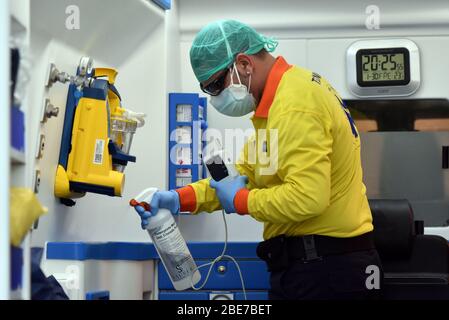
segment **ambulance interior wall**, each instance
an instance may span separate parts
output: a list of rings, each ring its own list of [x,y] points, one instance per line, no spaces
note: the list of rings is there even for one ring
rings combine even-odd
[[[381,15],[381,28],[377,30],[366,30],[364,13],[370,1],[347,0],[338,10],[332,0],[313,2],[284,0],[268,2],[261,6],[255,1],[227,1],[211,5],[209,0],[172,1],[172,9],[165,14],[155,15],[142,0],[131,1],[125,12],[120,0],[94,1],[95,9],[88,0],[62,1],[41,0],[38,4],[31,0],[31,49],[33,53],[33,77],[30,97],[35,105],[34,118],[39,118],[44,98],[49,97],[52,103],[60,108],[60,116],[50,119],[43,125],[33,118],[28,133],[33,150],[29,157],[33,157],[39,132],[45,134],[46,144],[43,156],[36,164],[41,174],[39,198],[49,210],[48,214],[40,219],[38,229],[33,232],[33,245],[42,245],[47,241],[149,241],[148,235],[140,229],[140,222],[136,214],[129,209],[127,200],[148,186],[167,189],[167,92],[201,92],[191,69],[188,54],[195,33],[208,22],[225,17],[242,20],[266,35],[274,35],[280,40],[275,55],[283,55],[289,63],[312,69],[328,79],[345,99],[351,97],[346,87],[345,50],[356,39],[388,36],[407,37],[415,41],[422,50],[421,67],[422,85],[414,97],[448,97],[447,83],[443,76],[449,72],[449,66],[445,58],[449,54],[447,11],[441,10],[444,1],[428,3],[401,1],[378,1]],[[76,206],[71,208],[61,205],[53,195],[54,177],[58,160],[68,84],[55,84],[49,89],[44,88],[45,77],[49,62],[54,62],[59,69],[74,74],[80,56],[88,54],[94,58],[95,66],[111,66],[118,69],[117,87],[123,97],[123,105],[131,110],[147,113],[147,125],[136,132],[131,151],[137,158],[137,162],[126,167],[125,191],[122,199],[90,194],[78,200]],[[186,241],[224,241],[224,230],[220,212],[189,217],[179,217],[178,222]],[[261,241],[263,225],[247,216],[227,215],[230,241]],[[230,128],[251,129],[250,117],[232,118],[221,115],[209,105],[208,112],[209,127],[223,131]],[[65,7],[76,2],[81,10],[81,28],[77,30],[65,30],[62,26],[66,16]],[[134,18],[122,23],[120,17],[125,14]],[[104,12],[104,18],[95,20],[98,15],[91,12]],[[112,25],[115,33],[106,32]],[[436,68],[435,60],[441,64]]]

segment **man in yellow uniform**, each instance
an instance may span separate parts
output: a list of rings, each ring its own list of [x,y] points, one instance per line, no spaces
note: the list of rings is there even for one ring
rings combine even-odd
[[[275,58],[270,53],[277,47],[277,42],[259,34],[252,28],[238,21],[224,20],[208,24],[197,34],[190,51],[191,65],[202,90],[211,96],[211,103],[219,112],[231,116],[241,116],[254,111],[252,120],[256,136],[245,144],[241,160],[236,167],[241,176],[231,180],[219,181],[205,179],[176,190],[158,192],[151,204],[151,214],[138,207],[143,227],[148,223],[145,219],[162,207],[172,211],[209,212],[222,208],[227,212],[250,216],[264,224],[264,241],[258,246],[257,253],[266,262],[271,273],[270,299],[315,299],[368,298],[378,297],[380,290],[368,285],[368,266],[374,266],[381,270],[381,264],[372,239],[372,218],[363,182],[360,154],[360,137],[350,114],[339,95],[326,80],[319,75],[303,68],[291,65],[282,57]]]

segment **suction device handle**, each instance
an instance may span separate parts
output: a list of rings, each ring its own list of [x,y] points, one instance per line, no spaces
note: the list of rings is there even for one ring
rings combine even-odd
[[[100,77],[107,77],[110,84],[114,84],[115,82],[116,77],[118,73],[118,71],[114,69],[110,68],[95,68],[94,71],[94,75],[93,75],[95,78]]]

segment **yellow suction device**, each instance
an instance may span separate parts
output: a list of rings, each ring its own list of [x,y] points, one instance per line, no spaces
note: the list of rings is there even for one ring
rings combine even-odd
[[[54,189],[55,196],[60,198],[61,202],[70,206],[76,204],[72,199],[84,196],[86,192],[90,192],[112,196],[121,196],[123,191],[125,178],[123,171],[128,162],[135,162],[136,158],[128,154],[136,128],[144,124],[143,114],[138,114],[122,108],[120,95],[114,85],[117,71],[109,68],[92,68],[92,59],[83,56],[78,67],[76,76],[71,76],[63,72],[59,72],[52,64],[49,76],[49,84],[56,82],[70,82],[68,92],[59,159],[59,163],[56,174]]]

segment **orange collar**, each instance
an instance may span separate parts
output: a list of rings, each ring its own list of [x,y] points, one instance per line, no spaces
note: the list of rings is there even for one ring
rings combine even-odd
[[[282,56],[277,57],[275,62],[269,73],[264,89],[261,99],[256,109],[254,116],[261,118],[267,118],[269,110],[271,106],[279,84],[281,80],[284,73],[291,67]]]

